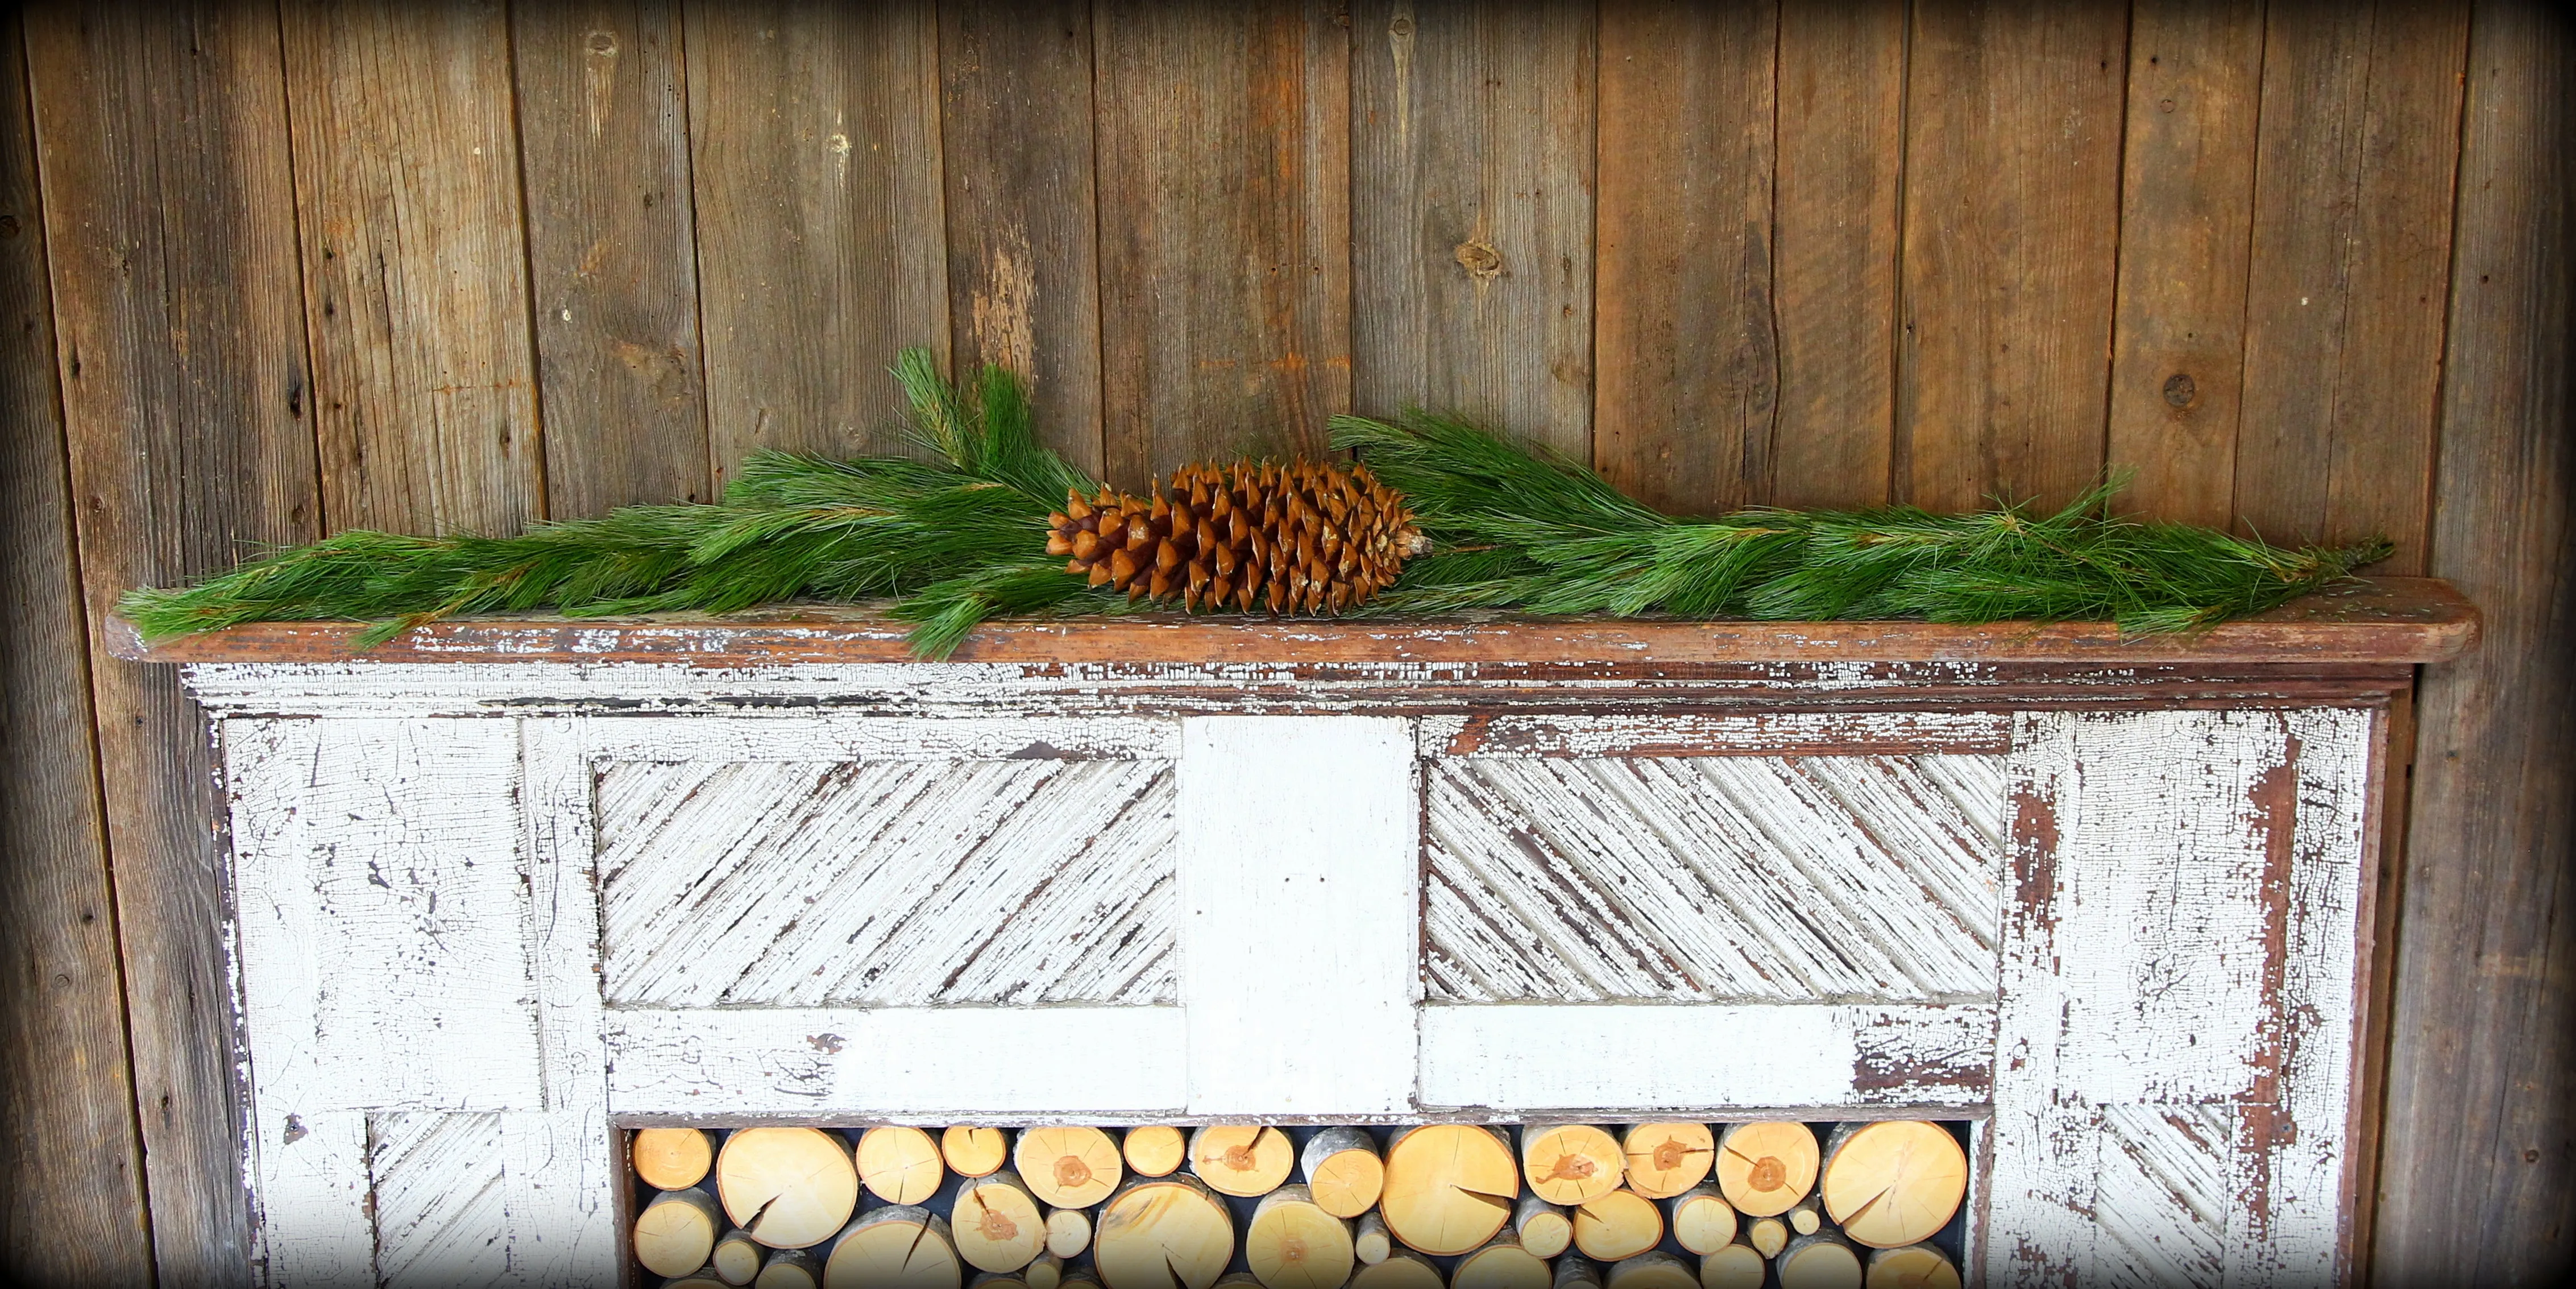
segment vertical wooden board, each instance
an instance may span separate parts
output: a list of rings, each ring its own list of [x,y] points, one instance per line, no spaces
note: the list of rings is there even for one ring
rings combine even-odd
[[[1915,10],[1908,92],[1901,337],[1894,492],[1897,499],[1937,510],[1972,510],[1993,495],[2061,504],[2096,480],[2104,464],[2104,424],[2114,292],[2128,7],[2099,0],[2078,4],[1934,2]]]
[[[1179,777],[1182,993],[1188,1028],[1189,1111],[1194,1114],[1382,1114],[1409,1110],[1415,1083],[1420,903],[1420,793],[1410,721],[1394,718],[1327,716],[1185,718]]]
[[[510,48],[526,189],[527,246],[545,447],[545,513],[554,518],[587,517],[621,505],[712,500],[699,324],[680,13],[676,0],[516,6],[511,11]]]
[[[989,362],[1006,366],[1030,378],[1040,439],[1095,476],[1102,465],[1098,221],[1094,189],[1093,39],[1090,7],[1067,0],[977,0],[940,6],[939,46],[950,310],[960,377]]]
[[[248,546],[312,541],[320,523],[286,137],[286,107],[274,9],[227,5],[198,10],[182,23],[147,10],[44,9],[27,15],[28,62],[82,579],[93,625],[124,589],[226,568]],[[165,1284],[239,1284],[248,1271],[248,1206],[242,1188],[231,995],[222,970],[220,850],[206,731],[173,670],[114,661],[101,651],[91,655],[102,776],[157,1273]]]
[[[2254,179],[2255,128],[2262,70],[2263,14],[2258,8],[2199,0],[2156,0],[2134,9],[2130,42],[2108,448],[2111,465],[2135,471],[2121,506],[2161,519],[2223,527],[2233,522],[2233,480],[2244,356],[2243,329]]]
[[[1106,210],[1100,240],[1105,468],[1111,481],[1132,488],[1187,461],[1248,455],[1318,455],[1326,449],[1328,417],[1350,407],[1350,31],[1336,5],[1319,0],[1262,0],[1228,7],[1118,1],[1096,7],[1098,199]]]
[[[538,1109],[544,1104],[528,941],[530,893],[519,856],[518,745],[511,721],[468,719],[231,720],[223,725],[227,776],[231,794],[244,1024],[256,1060],[255,1086],[261,1105],[304,1113],[348,1109]]]
[[[1870,506],[1887,502],[1894,404],[1907,38],[1905,5],[1899,0],[1783,4],[1779,16],[1773,274],[1779,372],[1778,417],[1769,490],[1760,500],[1791,506]]]
[[[8,955],[0,971],[0,1173],[14,1179],[0,1207],[0,1256],[17,1279],[56,1284],[142,1284],[152,1276],[151,1255],[91,702],[91,689],[45,259],[46,239],[37,187],[21,19],[0,16],[0,326],[11,342],[0,354],[0,443],[0,941]]]
[[[1409,405],[1459,412],[1582,460],[1591,453],[1595,16],[1588,0],[1493,8],[1448,0],[1380,0],[1353,12],[1352,329],[1354,402],[1368,414],[1385,415]]]
[[[936,25],[927,3],[878,6],[693,3],[688,8],[687,72],[711,447],[719,486],[735,474],[744,456],[759,448],[849,454],[906,452],[899,392],[887,370],[902,347],[928,346],[946,367],[951,342],[942,197]]]
[[[2346,541],[2386,534],[2401,547],[2382,573],[2423,572],[2441,361],[2468,15],[2466,5],[2392,3],[2278,7],[2268,10],[2249,280],[2245,310],[2245,386],[2233,505],[2245,528],[2275,542]]]
[[[1774,477],[1779,375],[1772,260],[1776,11],[1769,2],[1708,9],[1680,3],[1615,0],[1600,12],[1599,188],[1594,459],[1602,475],[1655,508],[1694,513],[1718,512],[1768,497]]]
[[[2568,429],[2576,388],[2568,363],[2576,296],[2576,39],[2563,14],[2501,3],[2478,8],[2472,31],[2430,572],[2451,579],[2482,608],[2482,643],[2467,658],[2426,668],[2397,957],[2374,1271],[2382,1283],[2545,1283],[2576,1260],[2576,1103],[2566,1085],[2576,1031],[2576,742],[2576,665],[2565,646],[2576,626],[2576,438]]]
[[[529,954],[534,975],[538,1050],[544,1087],[544,1112],[501,1114],[511,1280],[529,1285],[614,1285],[623,1271],[619,1188],[625,1174],[607,1117],[607,1050],[599,964],[601,953],[598,857],[592,771],[585,754],[588,721],[532,718],[518,722],[522,845],[531,884]]]
[[[311,334],[324,495],[333,527],[506,534],[544,515],[518,148],[513,119],[507,19],[495,0],[453,0],[437,4],[288,4],[282,10],[307,323]]]
[[[248,1164],[257,1198],[255,1266],[234,1270],[230,1279],[239,1280],[244,1270],[256,1271],[258,1282],[273,1289],[323,1289],[376,1284],[374,1206],[369,1165],[368,1115],[354,1111],[303,1113],[262,1104],[254,1113]]]

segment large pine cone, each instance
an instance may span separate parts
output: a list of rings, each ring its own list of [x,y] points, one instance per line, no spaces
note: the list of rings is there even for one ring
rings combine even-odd
[[[1140,597],[1162,600],[1178,596],[1189,611],[1205,607],[1284,613],[1334,613],[1359,604],[1394,581],[1404,560],[1429,548],[1400,493],[1375,480],[1365,467],[1302,461],[1283,465],[1185,466],[1172,475],[1168,488],[1143,499],[1104,490],[1090,501],[1072,492],[1065,511],[1050,515],[1049,554],[1070,556],[1067,571]]]

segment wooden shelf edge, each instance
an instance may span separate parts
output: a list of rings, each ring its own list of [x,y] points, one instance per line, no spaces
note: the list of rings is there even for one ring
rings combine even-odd
[[[1552,666],[1747,663],[2179,664],[2270,665],[2440,662],[2464,654],[2478,635],[2477,609],[2445,582],[2419,578],[2360,579],[2262,615],[2191,634],[2124,639],[2108,624],[1679,621],[1651,619],[1487,617],[1348,621],[1143,615],[993,623],[976,630],[951,661],[1023,664],[1527,664]],[[786,606],[719,618],[693,614],[607,621],[528,615],[463,618],[425,626],[370,651],[353,648],[361,623],[260,623],[146,646],[122,620],[110,619],[108,641],[114,656],[147,663],[666,663],[721,668],[809,663],[906,663],[915,661],[903,642],[908,626],[868,607]]]

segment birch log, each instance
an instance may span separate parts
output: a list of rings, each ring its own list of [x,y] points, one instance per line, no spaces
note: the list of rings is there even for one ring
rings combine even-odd
[[[1869,1257],[1865,1278],[1866,1289],[1961,1289],[1962,1279],[1958,1270],[1945,1253],[1930,1245],[1913,1245],[1900,1248],[1876,1251]]]
[[[1095,1269],[1088,1266],[1072,1266],[1065,1269],[1058,1289],[1103,1289]]]
[[[714,1274],[710,1266],[683,1276],[664,1280],[660,1289],[725,1289],[724,1282]]]
[[[870,1193],[890,1205],[919,1205],[937,1193],[944,1179],[944,1165],[939,1145],[922,1129],[905,1126],[882,1126],[866,1130],[859,1139],[855,1157],[859,1179]]]
[[[1409,1249],[1395,1249],[1383,1261],[1362,1267],[1350,1282],[1350,1289],[1445,1289],[1444,1279],[1438,1268],[1427,1259]]]
[[[774,1248],[802,1248],[828,1240],[848,1222],[857,1204],[859,1181],[849,1144],[840,1135],[804,1127],[759,1127],[734,1131],[726,1140],[716,1159],[717,1190],[727,1217],[761,1243]]]
[[[1078,1256],[1089,1247],[1093,1234],[1093,1223],[1088,1213],[1082,1209],[1057,1208],[1048,1210],[1045,1221],[1047,1251],[1056,1257],[1069,1259]]]
[[[1015,1272],[983,1272],[975,1274],[968,1284],[968,1289],[1031,1289],[1025,1277]]]
[[[1571,1218],[1566,1210],[1533,1196],[1520,1199],[1515,1211],[1512,1224],[1524,1248],[1542,1258],[1556,1258],[1570,1246],[1572,1234]]]
[[[809,1249],[777,1250],[768,1255],[758,1275],[752,1283],[754,1289],[819,1289],[823,1282],[823,1262]]]
[[[1681,1194],[1707,1177],[1715,1154],[1715,1139],[1707,1125],[1694,1122],[1655,1122],[1633,1125],[1622,1137],[1623,1163],[1627,1188],[1652,1200]]]
[[[1144,1178],[1167,1176],[1180,1168],[1187,1159],[1187,1137],[1180,1128],[1167,1125],[1149,1125],[1129,1129],[1124,1135],[1123,1150],[1127,1169]]]
[[[1695,1272],[1677,1256],[1658,1250],[1650,1250],[1633,1256],[1611,1266],[1606,1279],[1607,1289],[1701,1289]]]
[[[1625,1172],[1622,1145],[1606,1131],[1585,1123],[1525,1127],[1522,1132],[1521,1163],[1531,1192],[1550,1203],[1567,1206],[1582,1204],[1619,1188]]]
[[[1176,1174],[1168,1178],[1132,1180],[1105,1204],[1095,1228],[1093,1256],[1096,1268],[1109,1289],[1210,1289],[1231,1261],[1234,1250],[1233,1218],[1223,1201],[1198,1179]]]
[[[1834,1133],[1824,1158],[1822,1195],[1826,1212],[1854,1242],[1875,1248],[1896,1248],[1925,1241],[1948,1224],[1964,1199],[1968,1162],[1956,1139],[1946,1128],[1922,1121],[1900,1120],[1844,1125]]]
[[[1737,1213],[1712,1184],[1704,1183],[1666,1201],[1671,1228],[1676,1242],[1690,1254],[1705,1256],[1733,1242],[1738,1229]]]
[[[1063,1257],[1051,1252],[1041,1254],[1022,1270],[1022,1277],[1029,1289],[1057,1289],[1064,1279],[1065,1265]]]
[[[1815,1198],[1811,1196],[1795,1205],[1782,1216],[1796,1235],[1808,1235],[1817,1233],[1822,1227],[1821,1216]]]
[[[1792,1237],[1786,1223],[1775,1217],[1757,1218],[1746,1224],[1744,1234],[1747,1243],[1766,1259],[1778,1256]]]
[[[1351,1276],[1356,1260],[1352,1225],[1348,1219],[1329,1213],[1314,1202],[1307,1184],[1284,1185],[1261,1198],[1244,1237],[1244,1258],[1251,1271],[1267,1289],[1339,1289]]]
[[[708,1264],[726,1284],[736,1286],[748,1285],[755,1281],[766,1259],[766,1250],[747,1232],[735,1227],[717,1241],[708,1259]]]
[[[1363,1128],[1342,1126],[1323,1129],[1310,1138],[1299,1159],[1315,1204],[1336,1217],[1355,1218],[1376,1205],[1383,1191],[1384,1166],[1373,1136]]]
[[[1189,1165],[1192,1172],[1214,1190],[1227,1195],[1250,1198],[1265,1195],[1285,1182],[1295,1164],[1295,1146],[1276,1126],[1218,1125],[1198,1128],[1190,1135]]]
[[[679,1191],[700,1185],[712,1165],[714,1147],[710,1135],[702,1130],[687,1128],[658,1128],[635,1131],[630,1144],[630,1158],[637,1176],[647,1185],[659,1191]]]
[[[1574,1209],[1572,1242],[1586,1257],[1612,1264],[1650,1250],[1662,1242],[1664,1231],[1663,1214],[1653,1201],[1625,1188],[1608,1193]]]
[[[1597,1266],[1581,1256],[1569,1255],[1557,1258],[1553,1264],[1552,1289],[1602,1289],[1602,1278]]]
[[[715,1200],[702,1190],[692,1188],[658,1193],[638,1215],[633,1228],[633,1247],[638,1262],[658,1276],[684,1276],[707,1265],[723,1223]]]
[[[1777,1260],[1776,1271],[1781,1289],[1863,1289],[1864,1271],[1858,1255],[1850,1245],[1830,1234],[1820,1233],[1800,1237],[1790,1242]]]
[[[1702,1289],[1761,1289],[1767,1279],[1767,1266],[1764,1256],[1750,1245],[1739,1241],[1705,1256],[1700,1260],[1699,1273]]]
[[[849,1225],[831,1251],[824,1270],[824,1289],[959,1289],[963,1272],[945,1221],[927,1210],[913,1205],[894,1205],[870,1210]]]
[[[1354,1255],[1364,1265],[1374,1265],[1385,1260],[1393,1250],[1394,1246],[1381,1214],[1373,1210],[1356,1219],[1354,1231]]]
[[[1792,1121],[1771,1121],[1729,1125],[1720,1141],[1714,1171],[1721,1191],[1740,1213],[1752,1217],[1773,1217],[1786,1212],[1809,1193],[1817,1177],[1819,1157],[1816,1140],[1805,1124]]]
[[[1118,1144],[1099,1128],[1076,1125],[1059,1125],[1022,1130],[1013,1157],[1022,1182],[1036,1198],[1055,1208],[1088,1208],[1101,1202],[1115,1192],[1122,1175],[1122,1157]]]
[[[1547,1263],[1522,1245],[1515,1231],[1505,1229],[1482,1246],[1462,1256],[1452,1269],[1449,1289],[1550,1289],[1552,1277]]]
[[[1001,1170],[1009,1161],[1009,1142],[1007,1133],[998,1128],[971,1125],[952,1125],[944,1130],[940,1139],[940,1152],[948,1169],[965,1178],[981,1178]]]
[[[1015,1173],[1006,1169],[966,1182],[957,1192],[950,1214],[952,1234],[959,1256],[969,1265],[983,1272],[1015,1272],[1033,1260],[1045,1248],[1046,1226],[1038,1205]]]
[[[1436,1256],[1453,1256],[1473,1249],[1488,1241],[1510,1216],[1518,1198],[1520,1172],[1511,1152],[1497,1133],[1472,1125],[1438,1124],[1411,1128],[1393,1140],[1386,1158],[1386,1183],[1379,1207],[1393,1236],[1415,1249]]]

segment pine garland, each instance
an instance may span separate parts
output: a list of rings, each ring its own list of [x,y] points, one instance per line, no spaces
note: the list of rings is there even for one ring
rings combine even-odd
[[[911,405],[911,434],[941,461],[756,454],[717,504],[625,507],[601,518],[539,524],[514,537],[415,537],[360,530],[257,558],[187,588],[131,590],[119,610],[150,641],[256,621],[343,619],[375,622],[358,642],[368,648],[424,623],[460,614],[548,609],[576,617],[691,610],[720,614],[784,600],[854,601],[893,596],[917,655],[945,658],[979,622],[998,617],[1123,612],[1129,600],[1065,574],[1062,559],[1044,554],[1049,511],[1102,486],[1037,442],[1023,385],[1007,370],[987,366],[970,395],[944,381],[926,350],[905,350],[894,369]],[[2388,543],[2288,550],[2199,527],[2126,521],[2109,512],[2115,481],[2050,514],[2020,504],[1951,517],[1902,506],[1856,511],[1745,510],[1709,521],[1663,516],[1627,498],[1580,464],[1507,442],[1458,418],[1411,411],[1394,421],[1335,418],[1332,445],[1352,451],[1405,496],[1434,549],[1359,613],[1369,616],[1473,610],[1774,619],[2109,620],[2131,635],[2192,629],[2269,608],[2388,555]]]

